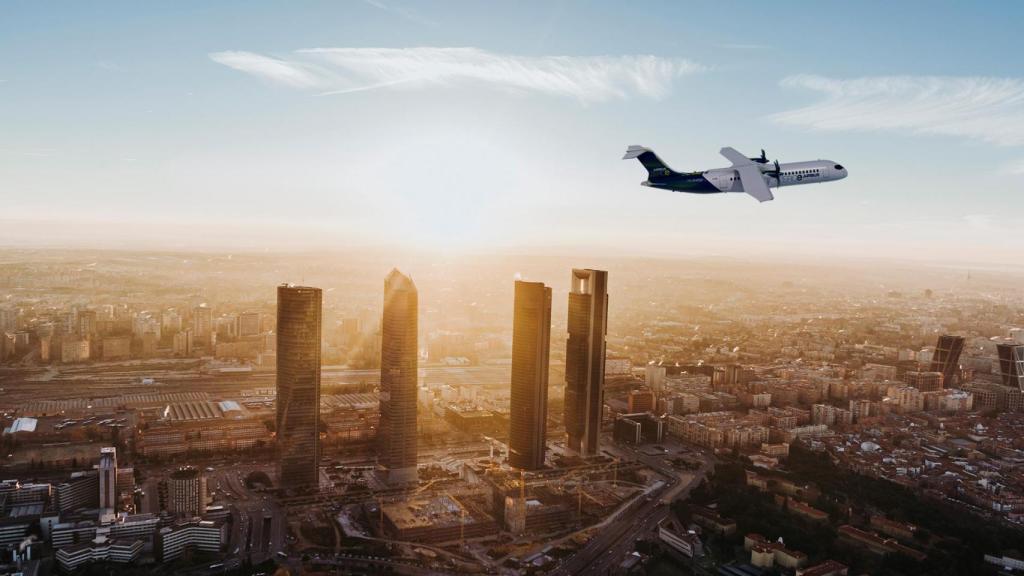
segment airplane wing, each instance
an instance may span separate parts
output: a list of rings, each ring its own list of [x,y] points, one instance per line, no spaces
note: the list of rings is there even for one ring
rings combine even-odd
[[[744,190],[760,202],[769,201],[775,199],[763,177],[760,167],[752,162],[746,165],[737,165],[734,163],[735,168],[739,174]],[[730,156],[723,153],[727,158]]]
[[[729,147],[725,147],[720,150],[720,154],[730,161],[735,167],[754,164],[754,162],[747,157],[743,155],[733,148]]]

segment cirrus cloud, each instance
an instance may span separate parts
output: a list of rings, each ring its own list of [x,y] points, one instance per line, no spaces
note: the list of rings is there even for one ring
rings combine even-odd
[[[642,55],[576,57],[572,56],[521,56],[494,53],[475,48],[317,48],[296,51],[286,60],[248,52],[218,52],[209,55],[214,61],[258,77],[298,88],[316,89],[322,96],[396,87],[424,89],[429,87],[461,85],[485,85],[507,90],[576,98],[583,102],[596,102],[640,96],[657,99],[667,96],[679,78],[702,71],[706,68],[689,60]]]
[[[1002,146],[1024,145],[1024,80],[1012,78],[917,76],[892,76],[839,79],[810,75],[785,77],[781,86],[807,89],[818,93],[824,98],[815,104],[771,115],[770,119],[777,123],[828,131],[903,131],[920,134],[936,134],[962,137]]]
[[[213,61],[263,79],[298,88],[313,88],[321,85],[323,72],[307,64],[292,62],[243,51],[224,51],[208,55]]]

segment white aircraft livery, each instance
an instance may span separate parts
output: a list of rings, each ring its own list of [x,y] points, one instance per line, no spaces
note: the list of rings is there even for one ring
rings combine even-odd
[[[749,158],[730,147],[721,148],[720,153],[732,163],[732,167],[693,172],[677,172],[668,167],[652,150],[638,145],[630,145],[622,159],[638,159],[648,171],[649,179],[640,185],[680,192],[703,194],[734,192],[745,192],[761,202],[774,200],[771,187],[791,186],[840,180],[847,177],[847,171],[842,165],[830,160],[818,160],[781,164],[776,160],[770,164],[763,149],[760,157]]]

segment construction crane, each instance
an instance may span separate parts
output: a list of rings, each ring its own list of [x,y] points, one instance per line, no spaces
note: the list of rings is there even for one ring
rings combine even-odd
[[[458,505],[460,509],[460,540],[462,548],[465,549],[466,545],[465,538],[465,530],[466,506],[447,490],[443,490],[446,497],[447,497]]]
[[[443,480],[440,478],[435,478],[426,483],[426,484],[407,494],[402,498],[409,498],[418,495],[435,484],[437,482]],[[382,536],[384,532],[384,497],[383,493],[378,493],[379,513],[379,524]]]
[[[482,437],[490,446],[490,455],[489,453],[490,464],[489,468],[493,469],[499,465],[495,462],[495,446],[497,445],[500,450],[505,444],[498,440],[492,437],[486,435],[482,435]],[[507,446],[506,448],[506,455],[507,453]],[[500,457],[500,452],[499,453],[499,459]]]

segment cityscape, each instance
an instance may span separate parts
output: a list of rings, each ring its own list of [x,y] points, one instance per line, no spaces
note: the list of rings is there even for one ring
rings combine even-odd
[[[1024,274],[1020,193],[1024,188],[1024,74],[1020,65],[1024,2],[903,2],[515,0],[176,0],[172,2],[0,0],[0,210],[0,576],[1015,576],[1024,573]]]
[[[681,261],[596,258],[600,268],[573,268],[555,257],[498,256],[435,260],[420,254],[411,270],[390,269],[378,258],[333,254],[250,255],[7,251],[0,274],[6,292],[2,308],[3,522],[4,570],[23,573],[87,573],[105,565],[119,573],[314,573],[615,574],[692,572],[698,574],[992,573],[1012,564],[1024,514],[1024,477],[1019,473],[1024,410],[1024,311],[1019,302],[1019,278],[992,272],[870,263],[840,267],[793,261],[783,266],[712,259]],[[263,269],[287,276],[305,269],[305,284],[272,284]],[[312,273],[314,262],[347,262]]]

